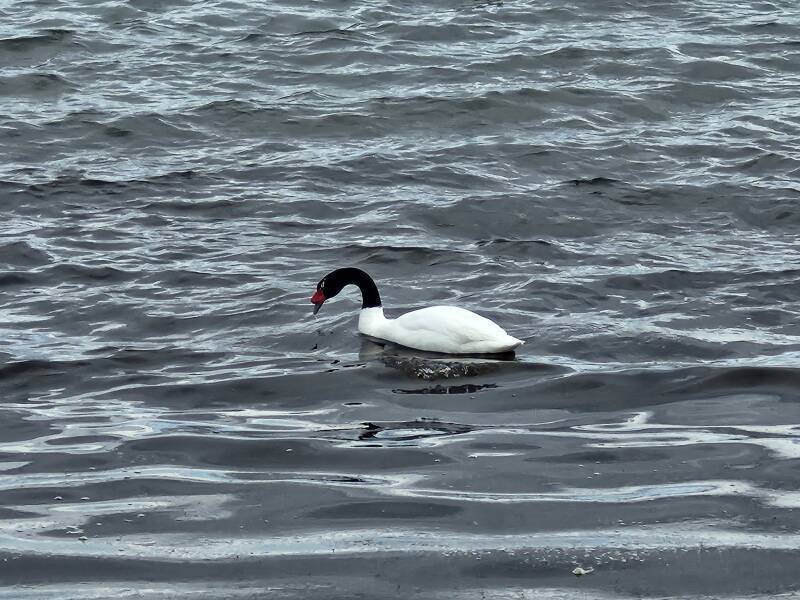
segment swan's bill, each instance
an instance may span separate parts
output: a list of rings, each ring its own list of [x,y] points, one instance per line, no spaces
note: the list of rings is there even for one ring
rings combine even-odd
[[[316,291],[310,299],[310,301],[314,304],[313,315],[316,315],[320,309],[327,298],[320,288],[316,290]]]

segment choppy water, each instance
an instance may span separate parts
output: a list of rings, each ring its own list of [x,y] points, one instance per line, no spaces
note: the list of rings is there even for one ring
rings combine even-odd
[[[468,2],[52,1],[0,4],[0,352],[0,598],[471,598],[765,597],[800,590],[800,323],[800,149],[800,15],[794,2]],[[377,277],[389,313],[436,303],[458,303],[495,319],[525,343],[515,361],[460,364],[378,347],[355,334],[355,293],[327,304],[315,321],[307,299],[324,273],[343,265],[358,265]],[[575,566],[596,569],[584,578],[571,575]]]

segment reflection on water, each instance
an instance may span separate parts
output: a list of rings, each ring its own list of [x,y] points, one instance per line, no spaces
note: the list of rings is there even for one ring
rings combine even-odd
[[[439,384],[415,389],[397,389],[393,390],[394,393],[405,394],[469,394],[477,392],[483,389],[489,389],[496,388],[497,384],[482,384],[444,385]]]

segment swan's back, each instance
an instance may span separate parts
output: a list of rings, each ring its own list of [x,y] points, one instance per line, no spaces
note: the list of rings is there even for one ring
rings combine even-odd
[[[508,335],[500,326],[488,319],[468,310],[453,306],[433,306],[410,312],[386,322],[388,339],[403,345],[428,351],[452,353],[496,353],[510,351],[521,345],[522,341]]]

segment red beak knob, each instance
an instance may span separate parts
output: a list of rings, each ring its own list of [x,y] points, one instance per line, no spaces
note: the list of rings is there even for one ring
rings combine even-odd
[[[326,299],[325,295],[322,291],[318,289],[310,299],[310,300],[314,305],[313,314],[316,315]]]

